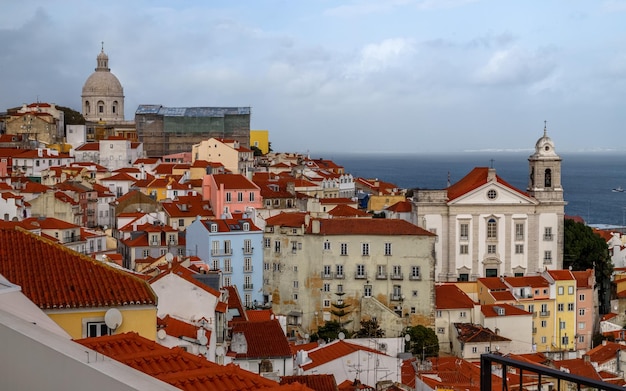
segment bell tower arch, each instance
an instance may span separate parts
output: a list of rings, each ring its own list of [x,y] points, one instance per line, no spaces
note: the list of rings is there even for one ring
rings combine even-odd
[[[542,137],[537,140],[535,147],[535,152],[528,158],[529,164],[529,180],[527,190],[531,196],[542,202],[563,202],[563,189],[561,183],[561,167],[562,159],[556,152],[553,141],[547,136],[547,120],[544,124],[544,132]]]

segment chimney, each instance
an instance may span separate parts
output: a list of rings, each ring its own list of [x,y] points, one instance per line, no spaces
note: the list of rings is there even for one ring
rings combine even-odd
[[[490,182],[495,181],[496,179],[496,172],[495,168],[489,168],[488,170],[488,174],[487,181]]]
[[[320,232],[320,227],[321,223],[320,220],[316,219],[317,220],[313,220],[312,225],[312,233],[315,234],[319,234]]]
[[[607,340],[605,339],[606,340],[602,340],[602,346],[606,346],[607,344]]]

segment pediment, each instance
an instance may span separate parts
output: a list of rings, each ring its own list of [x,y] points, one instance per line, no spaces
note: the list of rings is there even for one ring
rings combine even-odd
[[[449,205],[487,205],[491,204],[496,205],[536,205],[538,201],[514,188],[510,187],[498,182],[493,181],[485,184],[472,190],[450,202]]]

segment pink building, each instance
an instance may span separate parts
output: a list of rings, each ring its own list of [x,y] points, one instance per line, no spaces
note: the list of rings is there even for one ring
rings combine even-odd
[[[210,201],[214,212],[216,216],[227,215],[233,213],[244,213],[249,208],[259,209],[263,207],[263,201],[260,192],[260,188],[254,183],[241,174],[214,174],[204,176],[202,186],[203,199]]]
[[[594,289],[595,283],[595,274],[593,269],[588,269],[584,271],[571,271],[576,279],[576,307],[577,311],[576,316],[576,350],[584,350],[589,351],[592,346],[593,327],[597,320],[595,319],[598,309],[598,304],[596,300],[597,294]]]

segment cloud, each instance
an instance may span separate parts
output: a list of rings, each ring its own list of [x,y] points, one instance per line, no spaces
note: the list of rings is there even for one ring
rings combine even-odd
[[[414,53],[415,49],[414,43],[411,39],[399,38],[390,38],[377,43],[369,44],[362,48],[356,64],[353,67],[349,73],[357,77],[371,73],[384,71],[388,69],[402,65],[404,60]]]
[[[464,6],[467,4],[476,2],[478,0],[388,0],[386,1],[357,1],[347,5],[343,5],[327,9],[324,13],[329,16],[342,17],[349,17],[353,18],[368,15],[386,13],[393,11],[401,7],[410,7],[417,10],[450,9]]]
[[[499,50],[492,54],[485,65],[478,69],[475,73],[473,79],[476,83],[486,85],[523,85],[536,83],[548,77],[553,71],[555,67],[554,61],[549,51],[530,52],[519,47],[508,48],[510,49]]]

